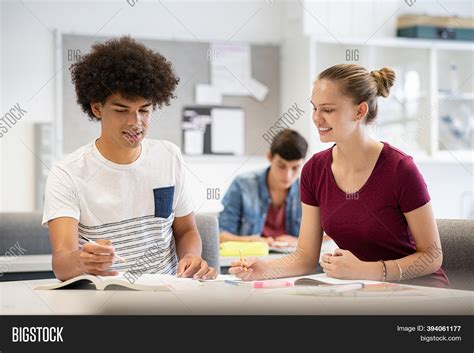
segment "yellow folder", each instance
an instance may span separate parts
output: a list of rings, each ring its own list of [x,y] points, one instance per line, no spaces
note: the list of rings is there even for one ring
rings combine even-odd
[[[240,255],[241,250],[243,256],[266,256],[269,252],[269,248],[267,244],[263,242],[258,241],[254,242],[247,242],[227,241],[229,242],[224,242],[220,244],[220,256],[236,257]]]

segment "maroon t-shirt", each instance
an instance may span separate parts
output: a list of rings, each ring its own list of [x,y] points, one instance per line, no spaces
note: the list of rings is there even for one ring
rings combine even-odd
[[[278,236],[287,234],[285,223],[285,207],[286,201],[279,208],[275,208],[272,204],[270,204],[262,233],[263,237],[270,237],[275,238]]]
[[[324,231],[335,241],[339,248],[351,251],[356,257],[363,261],[394,260],[413,254],[416,250],[415,243],[404,214],[420,207],[429,202],[430,198],[425,181],[410,156],[384,142],[384,146],[373,170],[366,183],[355,193],[347,194],[337,186],[331,168],[333,147],[316,154],[304,165],[301,177],[301,200],[304,204],[320,207],[321,224]],[[412,280],[411,284],[427,285],[441,287],[449,287],[449,282],[443,270],[441,269],[433,274]],[[414,274],[421,269],[412,268]],[[427,263],[431,259],[424,259]]]

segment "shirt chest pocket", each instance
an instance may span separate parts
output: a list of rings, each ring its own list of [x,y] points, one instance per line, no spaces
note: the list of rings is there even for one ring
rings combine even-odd
[[[157,188],[153,189],[154,199],[154,216],[156,217],[167,218],[171,215],[172,211],[173,200],[175,188],[174,186],[165,187]]]

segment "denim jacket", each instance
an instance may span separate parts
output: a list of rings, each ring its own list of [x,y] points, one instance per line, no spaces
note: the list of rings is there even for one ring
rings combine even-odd
[[[263,230],[271,200],[266,181],[269,167],[259,172],[252,172],[241,175],[235,178],[225,195],[222,201],[224,209],[219,216],[219,227],[221,232],[227,232],[238,235],[246,235],[261,234]],[[291,185],[291,186],[286,198],[285,205],[285,225],[287,233],[294,236],[298,236],[301,220],[301,208],[299,188],[299,179]]]

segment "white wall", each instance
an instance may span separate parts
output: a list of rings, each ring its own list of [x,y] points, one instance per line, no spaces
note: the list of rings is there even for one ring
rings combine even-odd
[[[3,153],[3,147],[1,141],[0,142],[0,211],[2,208],[3,193],[1,185],[3,185],[3,157],[2,159]],[[2,82],[3,82],[3,69],[2,71],[3,65],[2,67],[3,55],[4,51],[3,50],[3,37],[4,36],[0,35],[0,82]],[[3,93],[2,95],[3,89],[2,84],[0,83],[0,117],[3,116],[3,103],[2,105]],[[3,18],[2,14],[3,12],[3,6],[0,5],[0,23],[2,22]],[[0,28],[1,29],[3,30],[3,28]]]
[[[474,219],[474,180],[473,176],[474,170],[472,163],[459,162],[453,161],[436,163],[419,161],[415,161],[427,184],[432,201],[433,210],[436,218],[469,218]]]
[[[357,37],[361,38],[380,37],[387,37],[394,36],[396,16],[390,18],[400,5],[400,1],[359,1],[355,0],[347,1],[314,1],[308,0],[304,2],[304,29],[305,33],[314,37],[335,40],[341,40],[345,38]]]
[[[243,2],[228,1],[220,2],[184,1],[148,1],[141,0],[132,7],[125,1],[87,2],[23,1],[24,7],[20,1],[1,1],[1,31],[2,43],[1,88],[2,114],[17,102],[28,111],[27,115],[14,126],[0,142],[1,163],[0,184],[0,211],[31,211],[34,207],[34,167],[35,157],[30,150],[34,150],[33,129],[33,122],[51,122],[54,115],[55,92],[54,87],[54,45],[53,28],[63,32],[98,35],[120,35],[129,34],[136,37],[163,39],[241,41],[257,43],[278,43],[280,39],[280,31],[281,13],[278,4],[267,3],[263,1]]]
[[[370,36],[377,30],[373,37],[393,36],[395,29],[395,17],[388,19],[399,7],[401,12],[424,12],[446,16],[446,10],[452,14],[467,15],[468,1],[443,1],[444,10],[437,2],[418,0],[412,8],[408,8],[403,1],[347,1],[343,2],[325,1],[302,1],[304,8],[298,2],[293,0],[283,3],[276,1],[226,1],[220,2],[182,1],[164,2],[165,6],[156,1],[139,0],[132,8],[126,1],[86,2],[23,1],[8,0],[0,2],[1,36],[0,77],[0,111],[2,116],[16,101],[29,112],[0,142],[0,211],[31,211],[34,207],[34,167],[35,157],[29,149],[33,150],[33,123],[52,121],[54,114],[54,70],[53,65],[54,49],[53,29],[83,34],[114,35],[128,34],[142,38],[218,40],[228,40],[264,43],[283,43],[282,51],[287,56],[293,54],[291,62],[282,68],[282,111],[286,110],[291,102],[308,99],[311,93],[300,86],[293,85],[291,68],[295,62],[294,75],[307,74],[301,68],[298,47],[298,43],[290,43],[291,37],[303,31],[310,35],[331,38],[329,32],[338,37]],[[462,217],[460,195],[473,189],[472,177],[455,163],[421,164],[420,167],[430,188],[437,217]],[[190,161],[190,167],[202,180],[211,167]],[[317,133],[310,124],[302,120],[295,127],[307,136]],[[247,162],[243,170],[264,165],[264,160]],[[212,185],[222,185],[221,181],[209,176],[205,183]],[[238,167],[227,164],[220,169],[226,173]],[[201,183],[197,199],[202,201],[204,188]],[[216,205],[207,204],[211,209]]]
[[[446,1],[424,0],[388,0],[380,1],[358,0],[327,1],[319,0],[306,0],[301,2],[303,7],[303,26],[305,34],[318,38],[341,40],[345,38],[356,38],[366,40],[373,38],[383,38],[396,36],[396,22],[397,16],[408,13],[425,14],[437,16],[452,16],[473,17],[471,0],[454,0]]]

